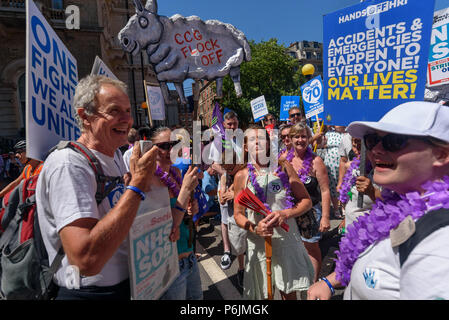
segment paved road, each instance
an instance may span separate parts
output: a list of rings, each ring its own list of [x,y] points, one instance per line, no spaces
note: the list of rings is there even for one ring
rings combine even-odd
[[[199,225],[197,235],[197,246],[196,250],[199,255],[199,262],[204,298],[206,300],[238,300],[242,299],[242,291],[237,282],[238,260],[234,257],[231,267],[227,270],[220,269],[220,259],[223,253],[220,223],[210,218],[210,221]],[[320,245],[323,257],[321,275],[326,277],[333,269],[334,265],[333,258],[335,258],[334,252],[337,250],[340,237],[336,231],[341,220],[335,219],[331,221],[331,230],[323,235]],[[343,290],[336,290],[336,294],[331,298],[334,300],[342,300]],[[279,293],[275,291],[274,300],[280,299]]]

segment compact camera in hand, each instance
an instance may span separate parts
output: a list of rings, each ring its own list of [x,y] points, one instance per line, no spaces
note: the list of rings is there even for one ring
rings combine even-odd
[[[153,145],[151,140],[140,140],[139,142],[140,144],[140,148],[142,156],[146,152],[151,149],[152,145]]]

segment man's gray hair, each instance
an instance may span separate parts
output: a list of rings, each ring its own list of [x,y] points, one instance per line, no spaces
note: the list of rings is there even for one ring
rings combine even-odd
[[[73,102],[73,106],[75,110],[75,118],[79,127],[82,132],[84,128],[83,125],[83,120],[79,116],[77,110],[82,108],[87,115],[93,115],[97,109],[96,102],[96,96],[99,92],[102,85],[110,84],[122,90],[126,95],[128,89],[126,84],[124,82],[99,75],[89,75],[80,80],[76,88]]]
[[[237,118],[238,120],[238,115],[235,113],[237,112],[235,112],[231,110],[232,111],[229,111],[223,116],[224,120],[228,120],[233,118]]]

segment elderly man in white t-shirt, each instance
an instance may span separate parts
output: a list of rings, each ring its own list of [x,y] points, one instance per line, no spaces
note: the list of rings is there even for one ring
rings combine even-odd
[[[48,157],[40,174],[36,192],[36,196],[40,228],[50,262],[54,259],[59,249],[63,247],[65,254],[61,264],[54,277],[54,281],[59,288],[57,299],[130,299],[129,285],[128,256],[125,240],[132,225],[141,201],[150,188],[148,177],[154,174],[156,150],[154,146],[151,150],[142,155],[139,148],[135,148],[130,160],[130,174],[127,185],[119,184],[97,205],[95,196],[97,183],[95,173],[84,156],[69,148],[54,151]],[[125,83],[100,76],[88,76],[80,81],[76,89],[73,104],[76,111],[76,117],[82,133],[78,141],[90,150],[99,161],[106,176],[124,176],[127,172],[120,152],[115,152],[119,147],[127,143],[127,135],[133,123],[130,104]],[[79,289],[74,288],[73,282],[79,281]],[[78,269],[79,275],[72,278]]]

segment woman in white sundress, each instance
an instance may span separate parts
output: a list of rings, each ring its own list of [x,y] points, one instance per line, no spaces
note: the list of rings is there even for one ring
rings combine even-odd
[[[257,160],[249,162],[247,166],[236,174],[234,182],[234,189],[237,196],[241,190],[247,187],[271,209],[272,213],[265,217],[251,210],[247,210],[236,202],[234,202],[234,217],[237,224],[242,228],[248,230],[247,241],[248,246],[245,267],[244,286],[243,295],[245,299],[258,300],[267,299],[267,280],[265,248],[265,237],[272,237],[272,285],[279,290],[282,299],[297,299],[296,291],[307,290],[313,278],[313,267],[300,237],[295,218],[311,208],[311,201],[303,185],[291,166],[287,161],[283,161],[284,166],[275,171],[271,171],[269,166],[260,160],[266,156],[269,149],[269,138],[265,130],[257,126],[253,126],[246,132],[245,143],[245,152],[248,158]],[[278,226],[286,222],[289,226],[288,232]]]

